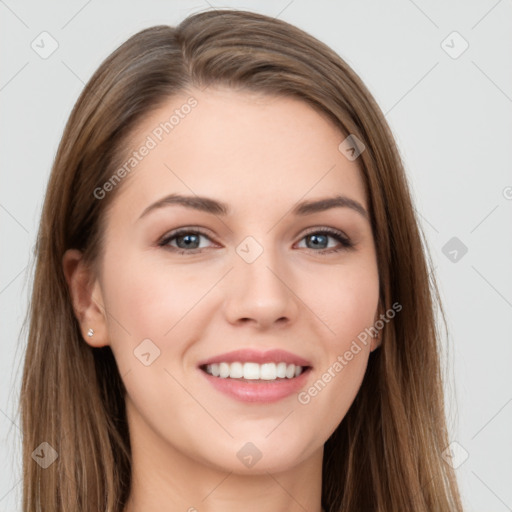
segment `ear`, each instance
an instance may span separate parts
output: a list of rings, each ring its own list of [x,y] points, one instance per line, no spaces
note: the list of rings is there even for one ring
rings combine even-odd
[[[108,341],[106,315],[101,290],[98,279],[93,273],[91,268],[84,262],[82,253],[74,248],[66,251],[63,257],[62,262],[64,274],[68,285],[75,315],[80,325],[83,338],[89,345],[96,348],[108,345]],[[91,328],[94,332],[92,336],[88,336]]]

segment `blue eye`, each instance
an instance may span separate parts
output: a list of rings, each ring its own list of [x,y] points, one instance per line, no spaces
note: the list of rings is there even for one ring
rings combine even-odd
[[[312,230],[303,237],[301,241],[306,240],[305,248],[322,255],[352,249],[355,245],[342,232],[329,228],[322,228],[320,229]],[[207,234],[200,231],[187,228],[183,228],[170,233],[161,240],[158,245],[179,254],[194,254],[200,252],[209,246],[201,245],[201,239],[211,240]],[[330,240],[335,240],[339,243],[337,248],[336,244],[330,244]]]
[[[207,235],[201,232],[187,229],[183,229],[171,233],[158,244],[163,247],[167,247],[181,254],[188,252],[197,252],[197,249],[202,249],[205,247],[200,245],[201,238],[209,238]],[[176,246],[172,244],[176,241]]]
[[[306,243],[306,247],[322,254],[326,254],[350,249],[354,247],[353,243],[343,233],[333,229],[324,228],[319,230],[309,232],[302,240],[310,241]],[[332,245],[329,245],[329,239],[334,239],[342,246],[336,248],[336,244]]]

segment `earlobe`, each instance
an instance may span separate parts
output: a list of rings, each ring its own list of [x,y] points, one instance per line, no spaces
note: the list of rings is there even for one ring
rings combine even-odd
[[[63,270],[68,287],[75,315],[80,325],[83,339],[91,346],[96,348],[108,345],[108,340],[105,310],[103,303],[100,285],[97,279],[93,274],[92,269],[84,262],[82,253],[75,249],[70,249],[65,252],[62,260]]]

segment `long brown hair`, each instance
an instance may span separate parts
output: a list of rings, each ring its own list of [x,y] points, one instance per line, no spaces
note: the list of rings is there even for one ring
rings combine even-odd
[[[381,310],[388,310],[395,301],[402,305],[402,312],[384,327],[382,346],[371,354],[362,387],[343,421],[325,444],[323,468],[322,505],[330,512],[462,511],[453,469],[440,458],[448,443],[443,400],[435,306],[440,298],[427,264],[428,257],[414,211],[404,170],[393,136],[377,103],[355,72],[335,52],[311,36],[286,22],[250,12],[226,10],[200,13],[187,18],[177,27],[157,26],[140,31],[125,42],[104,61],[87,84],[72,111],[57,152],[47,190],[36,247],[36,265],[29,317],[30,321],[20,403],[23,433],[23,510],[63,512],[122,511],[130,490],[130,446],[124,401],[125,389],[110,348],[91,348],[82,338],[62,269],[62,256],[69,247],[81,250],[92,265],[101,253],[104,213],[122,184],[99,201],[93,191],[110,179],[124,158],[131,135],[146,115],[174,95],[190,88],[217,85],[297,98],[330,117],[344,136],[354,135],[366,145],[358,160],[366,190],[379,267]],[[57,452],[59,458],[45,469],[34,461],[33,451],[45,442]]]

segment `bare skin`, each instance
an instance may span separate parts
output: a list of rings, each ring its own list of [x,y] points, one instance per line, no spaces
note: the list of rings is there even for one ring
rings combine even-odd
[[[120,186],[106,218],[106,243],[97,274],[86,268],[77,250],[67,251],[63,264],[85,341],[94,347],[111,346],[127,391],[126,401],[133,460],[131,494],[125,512],[175,511],[204,512],[258,511],[321,512],[322,446],[344,417],[359,390],[370,353],[380,342],[372,339],[340,372],[332,372],[333,363],[348,350],[354,339],[377,319],[379,278],[373,237],[369,219],[347,205],[298,216],[292,212],[297,203],[344,195],[368,210],[362,178],[356,161],[350,161],[337,149],[344,136],[328,119],[301,101],[216,88],[180,94],[145,119],[132,139],[135,151],[160,123],[192,95],[198,104],[148,153]],[[331,381],[305,405],[293,394],[271,403],[249,403],[229,397],[210,384],[197,364],[204,359],[242,348],[286,350],[312,363],[303,390],[307,390],[331,367]],[[223,216],[171,203],[142,212],[167,195],[204,196],[226,204],[231,212]],[[262,457],[250,468],[238,455],[250,441]],[[158,349],[160,355],[147,367],[134,353],[145,339],[152,358]],[[354,245],[348,249],[332,234],[322,234],[325,227],[338,231]],[[162,239],[178,228],[187,228],[189,246],[184,243],[185,236]],[[258,257],[249,263],[238,248]]]

